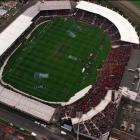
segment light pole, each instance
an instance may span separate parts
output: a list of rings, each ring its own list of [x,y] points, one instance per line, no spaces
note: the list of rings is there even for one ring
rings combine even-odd
[[[82,115],[82,114],[81,110],[80,112],[76,112],[76,116],[78,119],[79,117],[78,122],[77,135],[77,140],[79,140],[79,127],[80,119]]]

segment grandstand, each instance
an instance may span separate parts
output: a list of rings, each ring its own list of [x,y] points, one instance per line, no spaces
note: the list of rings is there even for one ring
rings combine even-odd
[[[63,119],[71,118],[76,134],[78,129],[80,134],[85,136],[91,137],[95,139],[103,138],[104,137],[108,137],[109,133],[108,133],[111,129],[114,122],[115,117],[117,108],[121,99],[121,94],[117,91],[119,87],[125,67],[129,59],[131,54],[131,50],[136,47],[139,43],[139,39],[137,34],[135,30],[129,22],[118,14],[106,8],[93,4],[86,2],[80,2],[77,6],[78,10],[79,9],[75,15],[75,18],[81,20],[89,22],[94,25],[98,26],[106,32],[108,32],[112,41],[112,48],[109,55],[104,64],[100,72],[96,83],[89,92],[87,96],[83,98],[71,105],[64,107],[62,113]],[[104,100],[109,92],[108,89],[112,89],[112,97],[110,102],[108,99],[108,103],[105,104]],[[76,118],[76,112],[83,112],[82,118]],[[104,105],[100,105],[103,103],[104,101]],[[100,106],[100,109],[97,108]]]
[[[0,102],[11,107],[16,109],[22,112],[24,112],[34,117],[43,121],[48,122],[50,121],[55,111],[55,108],[52,107],[44,104],[35,100],[29,98],[15,92],[5,88],[1,86],[0,87]]]
[[[0,43],[4,47],[0,50],[2,63],[6,65],[5,61],[8,56],[21,44],[21,40],[30,37],[30,32],[40,24],[47,20],[52,21],[54,20],[54,17],[64,17],[63,22],[67,19],[72,19],[66,21],[75,21],[82,24],[90,26],[92,28],[97,28],[101,30],[108,35],[111,42],[111,47],[107,56],[103,58],[104,64],[100,63],[101,66],[98,70],[98,74],[94,82],[87,91],[81,93],[85,94],[73,100],[69,103],[63,103],[60,110],[62,122],[64,120],[70,119],[72,123],[75,133],[80,133],[80,134],[97,140],[108,136],[110,131],[111,131],[122,96],[118,90],[120,85],[125,68],[131,56],[132,50],[139,45],[139,38],[133,26],[123,17],[119,14],[109,9],[89,2],[81,1],[76,5],[75,9],[71,9],[70,2],[64,0],[62,5],[62,1],[49,1],[48,3],[49,7],[48,8],[45,0],[43,4],[40,2],[28,9],[21,15],[8,27],[0,34]],[[54,112],[54,108],[50,108],[52,109],[50,118],[45,118],[48,122],[52,116]],[[68,33],[71,38],[75,38],[75,34],[69,31]],[[76,115],[79,111],[82,113],[80,117]],[[44,76],[48,77],[45,72],[40,74]],[[3,85],[7,87],[7,84],[1,80]],[[18,90],[10,86],[10,89],[16,91]],[[10,102],[5,102],[1,100],[5,105],[5,103],[10,105]],[[11,37],[12,34],[12,37],[9,42],[7,36]],[[68,57],[75,60],[76,58],[72,56]],[[36,113],[34,114],[28,113],[32,115],[38,117]],[[22,20],[26,20],[27,22],[22,23]],[[16,33],[16,27],[19,27]],[[20,92],[24,95],[21,96],[25,96],[25,93]],[[36,98],[34,97],[30,96],[31,98]],[[27,93],[26,96],[29,96]],[[12,97],[9,99],[12,100]],[[26,25],[23,24],[26,23]],[[38,72],[37,75],[38,78]],[[10,90],[7,91],[10,92]]]
[[[133,43],[135,44],[139,44],[139,37],[138,37],[136,32],[134,28],[127,20],[128,19],[126,19],[119,14],[107,8],[94,4],[83,1],[81,1],[76,7],[76,8],[87,11],[93,13],[100,15],[105,18],[109,19],[109,21],[111,21],[117,28],[119,30],[120,36],[121,37],[120,40],[127,42]],[[118,22],[119,21],[121,22]]]

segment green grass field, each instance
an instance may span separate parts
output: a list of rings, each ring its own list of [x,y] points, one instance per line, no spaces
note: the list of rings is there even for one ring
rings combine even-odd
[[[30,38],[23,42],[23,43],[10,58],[4,70],[3,75],[3,80],[8,83],[20,90],[44,100],[53,101],[66,101],[77,92],[89,85],[95,83],[98,71],[108,54],[110,47],[110,40],[107,34],[101,31],[99,28],[88,25],[84,23],[78,22],[71,19],[56,18],[51,21],[42,24],[31,34]],[[83,68],[85,68],[85,73],[81,73]]]

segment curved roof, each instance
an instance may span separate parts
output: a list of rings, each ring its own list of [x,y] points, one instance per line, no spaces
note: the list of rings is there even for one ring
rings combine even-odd
[[[84,10],[90,12],[101,15],[102,16],[106,18],[112,22],[118,29],[120,33],[121,39],[123,41],[129,42],[132,43],[139,44],[139,38],[135,29],[127,19],[126,19],[118,13],[107,8],[99,5],[84,1],[80,1],[77,5],[76,8]]]

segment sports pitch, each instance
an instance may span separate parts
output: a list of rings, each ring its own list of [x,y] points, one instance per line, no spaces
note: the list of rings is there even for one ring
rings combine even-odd
[[[102,65],[108,54],[111,44],[108,35],[98,28],[87,24],[75,21],[72,19],[56,18],[52,20],[44,23],[35,29],[29,38],[25,40],[22,44],[14,53],[10,58],[7,63],[4,69],[2,78],[4,82],[5,82],[24,92],[44,100],[58,102],[62,101],[66,101],[77,92],[81,90],[91,84],[94,84],[96,81],[98,70]],[[83,68],[86,70],[82,73]]]

